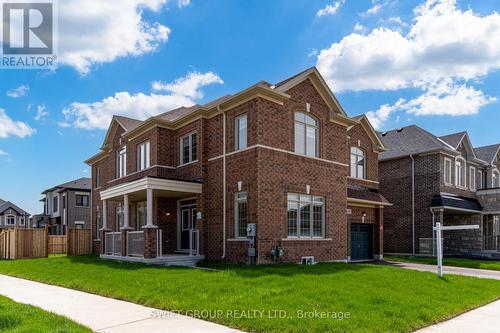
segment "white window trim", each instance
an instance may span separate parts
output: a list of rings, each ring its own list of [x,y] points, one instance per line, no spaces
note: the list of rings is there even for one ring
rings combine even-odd
[[[150,167],[151,163],[150,158],[151,160],[151,149],[150,140],[147,140],[137,145],[137,171],[142,171],[147,169]],[[145,156],[142,155],[142,147],[144,147],[144,153]],[[142,162],[144,162],[144,167],[142,167]]]
[[[312,240],[321,239],[319,240],[325,239],[326,230],[326,218],[325,214],[326,212],[325,208],[326,204],[326,198],[323,196],[317,196],[308,194],[295,193],[291,192],[286,194],[287,195],[287,217],[286,221],[287,221],[286,231],[287,235],[286,240]],[[322,217],[321,230],[322,236],[314,236],[313,225],[313,211],[311,208],[310,217],[310,236],[300,236],[300,196],[305,196],[310,196],[311,200],[310,202],[312,207],[314,202],[313,197],[320,197],[323,199],[322,206]],[[291,200],[288,199],[289,194],[298,195],[298,201],[294,201],[299,203],[297,206],[298,207],[297,216],[297,236],[292,236],[288,235],[288,204]]]
[[[246,239],[248,238],[244,235],[242,236],[238,236],[239,224],[238,203],[241,202],[246,202],[247,206],[247,226],[248,224],[248,194],[245,190],[241,192],[237,192],[235,195],[234,208],[234,212],[235,224],[234,222],[235,228],[235,239]],[[239,193],[240,194],[245,194],[245,198],[238,198]]]
[[[6,214],[5,217],[5,225],[8,226],[12,226],[16,225],[16,216],[12,214]],[[14,219],[14,223],[8,223],[9,217],[12,217]]]
[[[57,193],[56,195],[52,197],[52,201],[53,207],[52,206],[53,214],[55,214],[59,212],[60,201],[59,203],[59,196]],[[54,200],[58,201],[57,202],[57,209],[55,209],[56,207],[54,205]]]
[[[25,226],[25,218],[26,217],[22,216],[20,217],[19,218],[19,225],[21,226]]]
[[[302,111],[298,111],[294,113],[294,152],[299,155],[319,158],[320,156],[320,128],[320,123],[319,119],[312,115]],[[307,127],[312,127],[317,129],[316,135],[315,150],[314,155],[309,155],[307,148]],[[297,133],[295,133],[296,129],[296,123],[300,123],[300,124],[304,125],[304,153],[297,151],[296,141]],[[301,121],[295,119],[296,115],[300,113],[310,117],[316,121],[316,125],[314,126]]]
[[[476,191],[477,187],[476,180],[477,179],[476,174],[476,168],[472,166],[470,166],[469,171],[469,187],[472,191]]]
[[[483,189],[484,187],[483,181],[484,182],[483,178],[484,174],[483,176],[483,172],[482,170],[478,170],[479,180],[479,184],[477,185],[481,186],[478,188]]]
[[[126,176],[127,176],[127,148],[126,146],[122,146],[118,149],[116,157],[116,168],[116,178],[122,178]],[[120,162],[120,156],[122,156],[123,155],[123,170],[121,167],[122,165]],[[124,151],[123,152],[123,154],[120,152]],[[119,171],[123,171],[122,173]]]
[[[86,208],[90,207],[90,194],[86,193],[77,193],[79,192],[75,193],[75,207]],[[88,198],[88,205],[78,205],[76,198],[77,195],[82,196],[87,196]]]
[[[179,155],[180,162],[179,166],[182,166],[198,162],[199,141],[199,137],[196,130],[187,134],[182,136],[179,141],[180,154]],[[189,161],[185,163],[184,164],[183,153],[183,139],[187,137],[189,137]],[[197,152],[196,157],[194,160],[190,160],[192,159],[192,135],[196,133],[197,139]]]
[[[463,189],[467,189],[467,165],[466,161],[463,157],[459,156],[455,158],[455,183],[457,188]],[[459,165],[458,161],[462,161],[463,162],[464,174],[464,184],[462,185],[459,184],[459,171],[458,173]]]
[[[453,184],[452,170],[453,164],[451,159],[446,157],[444,159],[443,168],[444,168],[443,172],[444,184],[450,186],[454,185]],[[446,162],[449,162],[449,183],[446,179]]]
[[[240,115],[235,118],[235,150],[238,151],[244,149],[248,147],[248,118],[246,113]],[[246,142],[244,147],[240,147],[240,139],[239,135],[240,133],[239,128],[240,120],[242,119],[245,118],[246,120]]]
[[[494,179],[493,175],[496,174],[497,176],[497,182],[500,183],[500,173],[498,169],[497,168],[493,168],[495,169],[492,169],[491,186],[493,188],[495,188]]]
[[[362,148],[355,146],[351,146],[349,149],[350,157],[351,160],[353,155],[352,151],[352,147],[353,148],[359,149],[362,153],[363,159],[363,176],[362,174],[360,178],[358,174],[357,176],[358,171],[356,162],[356,175],[352,175],[351,173],[352,171],[352,159],[350,162],[349,169],[350,167],[349,173],[351,174],[350,176],[351,178],[358,179],[363,179],[363,180],[367,179],[367,173],[366,166],[367,168],[366,157],[366,152]]]

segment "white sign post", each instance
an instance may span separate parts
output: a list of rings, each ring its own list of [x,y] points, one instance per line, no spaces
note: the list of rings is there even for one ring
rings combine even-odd
[[[442,265],[443,255],[442,232],[450,230],[476,230],[481,227],[478,225],[469,225],[447,226],[441,226],[441,222],[437,222],[435,227],[432,229],[436,231],[437,237],[437,252],[438,274],[439,277],[443,277],[443,272]]]

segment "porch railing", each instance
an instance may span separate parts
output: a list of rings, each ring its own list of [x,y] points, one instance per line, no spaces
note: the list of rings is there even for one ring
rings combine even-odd
[[[127,237],[127,254],[128,256],[132,256],[143,257],[144,255],[144,231],[130,231],[126,233]]]
[[[189,254],[190,256],[199,255],[199,230],[197,229],[192,229],[189,234]]]
[[[112,255],[121,255],[121,233],[119,232],[109,232],[105,234],[105,254]]]

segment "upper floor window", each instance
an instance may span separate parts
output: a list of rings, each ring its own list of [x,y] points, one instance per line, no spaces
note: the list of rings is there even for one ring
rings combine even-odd
[[[80,194],[76,194],[76,206],[81,207],[88,207],[89,205],[89,195]]]
[[[466,162],[463,158],[458,158],[456,162],[456,186],[465,188],[466,186],[466,170],[465,166]]]
[[[444,161],[444,183],[448,185],[451,185],[452,183],[452,163],[451,159],[447,158],[445,158]]]
[[[197,160],[197,133],[192,133],[190,134],[185,136],[181,138],[180,142],[181,154],[181,164],[184,164],[192,162]]]
[[[313,237],[324,237],[325,222],[324,203],[324,197],[289,193],[288,196],[288,237],[310,238]]]
[[[53,199],[53,213],[57,213],[58,211],[58,198],[59,200],[58,196],[54,196]]]
[[[235,148],[236,150],[240,150],[246,148],[247,148],[247,115],[245,114],[236,118],[235,123]]]
[[[304,155],[316,157],[319,157],[319,130],[318,121],[309,115],[301,112],[295,112],[295,152]]]
[[[236,194],[235,201],[235,219],[236,237],[239,238],[246,237],[247,235],[247,192],[240,192]]]
[[[366,177],[366,161],[364,151],[357,147],[351,147],[351,152],[350,150],[351,158],[351,177],[363,179],[367,178]]]
[[[137,169],[138,171],[146,169],[150,167],[150,141],[148,141],[138,145],[137,152]]]
[[[483,177],[483,173],[480,169],[478,172],[478,176],[479,182],[478,184],[480,189],[484,188]]]
[[[476,190],[476,171],[475,167],[472,167],[471,165],[470,169],[469,182],[469,186],[471,190]]]
[[[118,151],[117,154],[117,163],[116,161],[117,168],[116,172],[117,178],[120,178],[126,176],[126,146],[122,146]]]
[[[25,224],[25,218],[24,217],[20,217],[19,222],[20,226],[24,226]]]
[[[499,171],[493,171],[492,174],[492,188],[496,188],[500,187]]]
[[[96,188],[100,187],[101,168],[100,170],[100,168],[96,168],[95,171],[95,186]]]
[[[7,215],[6,218],[6,225],[15,225],[15,216],[13,215]]]

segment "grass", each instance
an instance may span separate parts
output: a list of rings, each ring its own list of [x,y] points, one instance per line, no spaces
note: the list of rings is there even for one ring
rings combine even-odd
[[[271,332],[407,332],[438,322],[500,298],[500,281],[449,275],[440,280],[435,274],[414,271],[383,265],[328,263],[311,266],[289,265],[251,267],[216,264],[207,265],[223,271],[212,271],[183,268],[148,266],[142,264],[107,261],[88,256],[5,261],[0,261],[0,273],[44,282],[129,301],[166,310],[174,310],[193,315],[198,311],[201,318],[249,331]],[[314,317],[300,318],[300,311],[306,311]],[[321,312],[328,312],[325,318],[319,318]]]
[[[17,303],[5,297],[0,296],[0,332],[56,332],[60,333],[67,332],[91,332],[91,330],[72,321],[64,317],[45,311],[33,306]]]
[[[500,271],[500,261],[490,260],[467,259],[465,258],[448,258],[446,256],[443,260],[443,265],[450,266],[472,268],[491,270],[496,270]],[[392,261],[396,261],[405,262],[426,264],[433,265],[437,265],[437,258],[425,257],[399,256],[384,256],[385,260]]]

